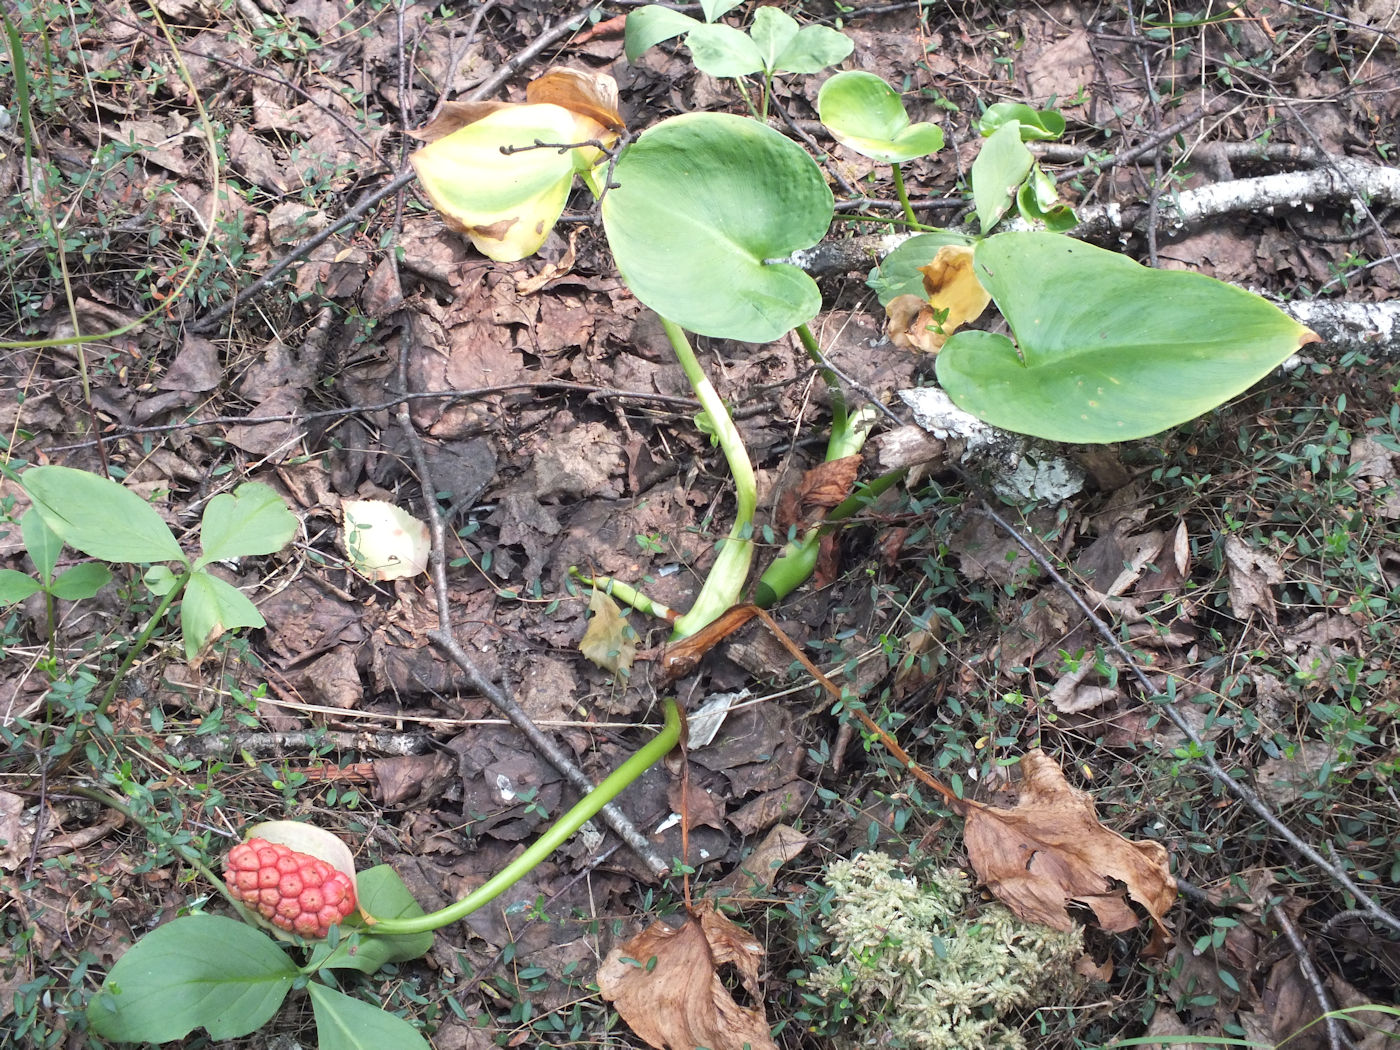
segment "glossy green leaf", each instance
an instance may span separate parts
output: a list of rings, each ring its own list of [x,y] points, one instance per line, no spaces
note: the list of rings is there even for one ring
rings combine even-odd
[[[24,573],[9,569],[0,569],[0,605],[14,604],[40,591],[42,587],[38,580]]]
[[[901,294],[925,296],[924,276],[918,267],[927,266],[937,255],[939,248],[947,244],[966,245],[972,243],[970,238],[956,233],[942,232],[918,234],[906,240],[883,258],[869,276],[867,286],[875,290],[882,306]]]
[[[249,482],[241,485],[231,494],[222,493],[210,499],[203,516],[201,530],[202,556],[194,563],[197,568],[214,561],[250,556],[270,554],[282,549],[296,533],[298,521],[275,490],[261,483]]]
[[[837,141],[862,155],[883,163],[901,163],[936,152],[943,144],[943,132],[930,122],[911,123],[899,94],[877,75],[860,71],[846,71],[835,74],[822,85],[818,97],[818,116]]]
[[[323,954],[325,967],[353,969],[372,974],[385,964],[419,958],[431,948],[433,937],[431,933],[387,936],[376,935],[361,926],[342,927],[342,940],[333,950],[322,944],[314,961],[319,962]],[[363,911],[378,919],[412,918],[425,913],[393,868],[388,865],[380,865],[357,874],[358,904]]]
[[[350,997],[339,991],[314,981],[306,986],[312,1002],[317,1031],[317,1047],[323,1050],[432,1050],[420,1032],[406,1021],[377,1006]]]
[[[170,529],[146,500],[117,483],[85,471],[59,466],[30,467],[20,480],[46,525],[69,546],[90,556],[114,563],[185,562],[184,554]]]
[[[1017,195],[1017,208],[1022,218],[1033,226],[1042,226],[1051,232],[1064,232],[1078,224],[1078,219],[1071,207],[1059,197],[1055,181],[1042,170],[1039,164],[1034,164],[1031,173],[1019,189]]]
[[[959,407],[998,427],[1061,442],[1111,442],[1147,436],[1194,418],[1244,391],[1317,336],[1263,299],[1198,273],[1150,270],[1121,255],[1051,233],[1006,233],[986,239],[975,250],[977,275],[1004,314],[1016,340],[985,332],[957,332],[937,357],[937,379]]]
[[[72,601],[83,600],[92,597],[111,580],[111,573],[106,566],[98,562],[90,562],[73,566],[57,576],[50,588],[51,593],[57,598]]]
[[[1032,140],[1047,141],[1059,138],[1064,132],[1066,124],[1063,115],[1055,109],[1036,110],[1026,104],[1003,102],[992,105],[979,119],[977,132],[984,137],[989,137],[1004,125],[1011,123],[1018,125],[1019,136],[1023,142]]]
[[[145,935],[116,962],[86,1009],[90,1027],[103,1038],[119,1042],[166,1042],[182,1038],[200,1026],[214,1039],[235,1039],[257,1030],[275,1014],[299,972],[287,955],[262,933],[240,922],[219,916],[196,914],[175,919]]]
[[[635,63],[640,55],[655,45],[686,33],[703,24],[699,20],[675,10],[655,5],[649,5],[635,10],[628,14],[625,25],[624,44],[627,61]]]
[[[989,232],[1010,208],[1020,185],[1030,172],[1033,162],[1032,156],[1020,139],[1018,124],[1009,123],[1003,125],[987,139],[971,167],[971,180],[974,202],[982,234]]]
[[[204,570],[197,570],[190,575],[181,603],[180,617],[186,657],[193,662],[207,645],[227,631],[243,627],[264,627],[265,622],[251,601],[237,588]]]
[[[699,25],[689,33],[686,39],[695,66],[703,72],[718,78],[739,78],[764,69],[762,53],[753,39],[741,30],[722,24]]]
[[[705,335],[755,342],[771,341],[816,315],[822,301],[815,282],[797,266],[768,262],[819,242],[830,224],[834,201],[819,167],[800,146],[759,122],[728,114],[698,113],[671,118],[651,128],[623,153],[613,175],[618,187],[603,197],[602,216],[617,266],[634,294],[647,306],[684,328]]]
[[[52,578],[62,546],[62,540],[49,528],[36,508],[31,507],[20,518],[21,535],[27,552],[43,578],[47,580]]]

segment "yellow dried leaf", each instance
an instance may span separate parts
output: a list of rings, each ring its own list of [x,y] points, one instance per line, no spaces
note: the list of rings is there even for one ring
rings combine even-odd
[[[579,647],[582,654],[598,666],[612,673],[630,671],[636,655],[637,638],[616,602],[602,590],[594,589],[589,603],[590,621]]]

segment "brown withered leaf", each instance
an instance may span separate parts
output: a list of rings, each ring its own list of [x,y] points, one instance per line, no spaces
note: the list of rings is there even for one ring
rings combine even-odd
[[[527,85],[526,96],[529,104],[554,104],[592,119],[609,131],[621,131],[625,125],[618,111],[618,90],[616,81],[609,75],[568,67],[559,67],[548,70]]]
[[[764,949],[753,937],[715,911],[713,903],[703,902],[679,929],[658,921],[631,940],[611,950],[595,976],[603,999],[612,1003],[637,1036],[658,1050],[694,1050],[697,1046],[718,1050],[776,1050],[762,1006],[747,1008],[736,1004],[717,972],[725,964],[733,964],[752,1002],[763,1003],[757,974]]]
[[[631,671],[637,650],[637,636],[628,623],[616,601],[606,593],[595,588],[590,599],[589,610],[591,617],[579,648],[581,653],[598,666],[612,673]]]
[[[453,101],[443,103],[437,115],[421,128],[407,131],[410,136],[425,142],[431,143],[481,119],[491,113],[513,104],[502,101]]]
[[[757,895],[766,895],[771,888],[782,865],[798,856],[810,841],[808,837],[789,825],[780,824],[773,827],[761,843],[733,871],[713,885],[716,891],[728,891],[724,898],[728,903],[741,903],[754,900]]]
[[[888,336],[897,347],[936,353],[959,327],[978,318],[990,302],[990,296],[981,285],[973,267],[973,250],[970,246],[943,245],[929,265],[918,268],[923,275],[925,297],[910,295],[897,296],[886,305]]]
[[[832,509],[850,496],[863,458],[857,454],[820,464],[805,472],[798,490],[799,507],[806,508]]]
[[[1067,931],[1075,926],[1066,906],[1073,900],[1090,907],[1102,928],[1116,933],[1134,928],[1139,921],[1124,894],[1140,904],[1152,918],[1160,936],[1166,933],[1165,915],[1177,895],[1165,848],[1155,841],[1131,841],[1098,823],[1091,796],[1070,786],[1055,761],[1036,748],[1021,758],[1020,796],[1015,807],[967,806],[964,836],[970,861],[984,885],[1022,919]]]
[[[1285,577],[1283,569],[1279,561],[1271,556],[1252,549],[1240,536],[1230,535],[1225,538],[1224,552],[1228,571],[1228,594],[1233,615],[1243,620],[1249,618],[1254,610],[1258,610],[1269,624],[1275,621],[1275,602],[1269,586],[1282,583]]]
[[[725,826],[725,816],[723,806],[710,791],[690,780],[673,780],[667,790],[667,800],[673,812],[683,814],[687,828],[706,825],[722,831]]]

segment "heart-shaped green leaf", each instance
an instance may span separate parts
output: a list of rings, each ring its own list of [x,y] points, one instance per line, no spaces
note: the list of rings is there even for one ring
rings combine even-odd
[[[1036,110],[1026,104],[1002,102],[991,105],[979,119],[978,130],[983,137],[988,137],[1005,124],[1014,123],[1019,126],[1019,135],[1022,141],[1048,141],[1056,139],[1064,133],[1065,123],[1063,115],[1055,109]]]
[[[613,177],[618,186],[602,198],[602,216],[617,266],[634,294],[647,306],[684,328],[705,335],[755,342],[770,341],[814,317],[822,301],[815,282],[797,266],[767,262],[819,242],[830,224],[834,200],[818,166],[801,147],[760,123],[729,114],[697,113],[671,118],[646,131],[620,158]]]
[[[1318,336],[1261,298],[1198,273],[1147,269],[1121,255],[1051,233],[1006,233],[989,238],[977,247],[975,261],[979,279],[1001,309],[1018,343],[987,332],[958,332],[937,356],[937,379],[959,407],[998,427],[1055,441],[1098,443],[1145,437],[1194,418],[1236,396]]]
[[[942,148],[944,139],[941,129],[930,123],[911,123],[899,94],[877,75],[860,71],[846,71],[835,74],[823,84],[818,97],[818,116],[837,141],[862,155],[882,163],[901,163],[933,153]]]
[[[116,482],[85,471],[59,466],[38,466],[25,471],[20,480],[46,525],[69,546],[95,558],[118,563],[144,563],[185,560],[184,554],[169,528],[146,500]]]
[[[273,1017],[299,973],[297,968],[269,937],[240,922],[219,916],[196,914],[175,919],[145,935],[115,963],[86,1010],[89,1024],[100,1037],[117,1042],[166,1042],[182,1038],[199,1026],[206,1029],[213,1040],[238,1038],[256,1030]]]
[[[382,936],[367,932],[364,926],[349,925],[342,927],[340,943],[332,950],[325,941],[317,946],[312,962],[330,968],[344,968],[372,974],[386,963],[409,960],[423,956],[432,946],[433,935],[429,933]],[[425,913],[393,868],[388,865],[378,865],[356,875],[357,898],[360,909],[377,919],[414,918]],[[347,935],[357,930],[359,935],[352,938]]]

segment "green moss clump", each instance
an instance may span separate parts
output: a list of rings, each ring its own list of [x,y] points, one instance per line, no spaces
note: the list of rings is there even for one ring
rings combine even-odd
[[[873,852],[831,865],[825,879],[833,893],[830,913],[821,920],[832,939],[830,963],[809,975],[809,988],[829,1002],[848,1001],[859,1009],[861,1032],[848,1028],[855,1046],[891,1042],[921,1050],[1025,1050],[1022,1033],[1007,1024],[1007,1012],[1020,1008],[1068,1004],[1079,985],[1073,966],[1083,951],[1080,931],[1062,932],[1022,922],[1000,903],[985,907],[974,919],[966,916],[967,878],[955,869],[938,869],[922,882],[903,876],[890,856]]]

